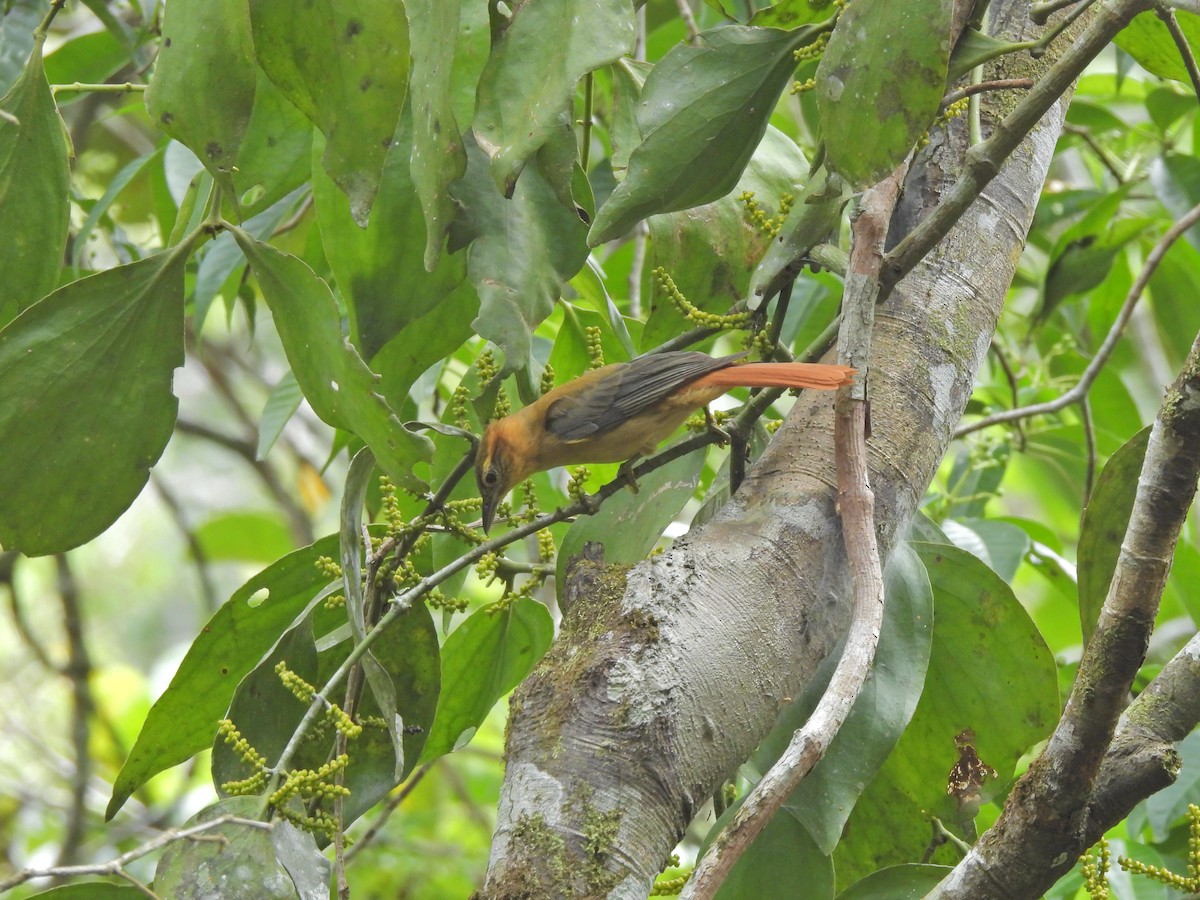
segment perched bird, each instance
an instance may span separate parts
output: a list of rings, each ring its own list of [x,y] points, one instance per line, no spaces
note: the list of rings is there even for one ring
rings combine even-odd
[[[517,412],[489,424],[481,440],[475,464],[477,483],[483,501],[482,520],[485,533],[489,530],[499,504],[509,490],[536,472],[563,465],[622,462],[651,452],[693,413],[734,387],[767,387],[833,389],[851,382],[855,370],[846,366],[791,362],[769,363],[738,363],[745,353],[719,358],[695,351],[676,351],[642,356],[629,362],[611,364],[584,374],[546,393],[540,399]]]

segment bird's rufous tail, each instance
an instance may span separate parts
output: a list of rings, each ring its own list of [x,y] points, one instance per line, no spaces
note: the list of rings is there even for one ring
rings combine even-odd
[[[833,389],[852,383],[856,369],[842,365],[793,362],[760,362],[734,365],[710,372],[691,386],[758,387]]]

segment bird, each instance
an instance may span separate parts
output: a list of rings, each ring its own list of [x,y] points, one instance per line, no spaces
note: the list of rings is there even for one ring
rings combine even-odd
[[[643,355],[630,361],[607,365],[579,376],[545,393],[540,399],[514,413],[489,423],[479,443],[475,465],[477,485],[482,499],[482,528],[488,534],[500,502],[512,488],[537,472],[564,465],[624,462],[653,453],[659,443],[671,435],[688,417],[734,387],[816,388],[830,390],[852,382],[855,369],[843,365],[791,362],[741,362],[747,352],[717,358],[698,351],[670,351]]]

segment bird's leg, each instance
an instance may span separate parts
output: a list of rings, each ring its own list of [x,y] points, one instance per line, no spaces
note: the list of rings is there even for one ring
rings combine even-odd
[[[718,425],[707,405],[703,407],[707,429],[715,435],[717,443],[721,446],[725,446],[730,443],[732,439],[730,434]]]
[[[640,453],[621,463],[615,481],[624,480],[634,494],[639,494],[639,487],[633,470],[636,463],[641,457]]]

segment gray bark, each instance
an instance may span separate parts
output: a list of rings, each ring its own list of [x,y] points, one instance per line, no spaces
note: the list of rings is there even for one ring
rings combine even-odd
[[[507,762],[486,888],[486,897],[604,896],[642,898],[698,808],[752,751],[836,644],[848,623],[850,599],[834,489],[832,396],[809,392],[802,397],[737,494],[714,520],[677,541],[671,549],[626,571],[584,561],[576,570],[572,603],[554,649],[513,698],[509,728]],[[875,360],[867,377],[872,423],[869,456],[881,551],[889,553],[936,471],[971,393],[974,375],[982,364],[1021,251],[1065,112],[1065,100],[1051,108],[949,234],[895,288],[878,311],[873,340]],[[956,122],[949,132],[937,131],[912,168],[892,229],[893,243],[930,211],[961,171],[966,149],[965,127]],[[1026,27],[1028,3],[993,2],[992,16],[1009,35]],[[1022,75],[1036,76],[1053,60],[1022,60]],[[989,99],[984,102],[984,135],[996,118]]]

